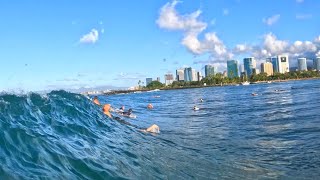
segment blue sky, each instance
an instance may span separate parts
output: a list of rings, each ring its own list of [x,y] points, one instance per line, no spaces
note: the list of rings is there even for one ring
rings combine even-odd
[[[66,1],[67,0],[41,1],[37,0],[21,1],[0,1],[0,20],[1,24],[0,59],[1,63],[0,90],[21,90],[32,91],[37,90],[101,86],[110,85],[121,87],[135,86],[139,80],[145,81],[145,77],[159,77],[163,80],[164,74],[169,71],[173,72],[179,67],[190,66],[202,71],[205,64],[214,64],[223,72],[227,59],[236,59],[240,61],[244,56],[253,56],[262,61],[266,57],[282,53],[289,53],[293,63],[294,59],[299,56],[313,57],[320,54],[320,0],[263,0],[259,1],[245,0],[196,0],[188,1],[142,0],[138,1],[126,0],[120,1],[88,0]]]

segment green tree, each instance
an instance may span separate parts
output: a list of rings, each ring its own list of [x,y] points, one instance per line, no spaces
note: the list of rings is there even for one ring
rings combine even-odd
[[[153,81],[147,85],[147,88],[150,89],[159,89],[164,87],[164,84],[160,83],[162,82],[157,81]]]

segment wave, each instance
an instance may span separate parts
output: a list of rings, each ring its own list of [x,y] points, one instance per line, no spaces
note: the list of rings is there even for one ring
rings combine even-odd
[[[79,178],[90,179],[123,178],[133,169],[131,164],[135,162],[124,157],[134,157],[134,150],[131,152],[125,149],[136,144],[132,139],[128,141],[128,136],[134,132],[139,139],[139,133],[131,127],[123,125],[109,119],[102,113],[100,108],[92,104],[89,99],[84,96],[64,91],[54,91],[43,95],[32,93],[24,95],[4,94],[0,95],[0,164],[0,179],[18,179],[51,178],[75,179]]]

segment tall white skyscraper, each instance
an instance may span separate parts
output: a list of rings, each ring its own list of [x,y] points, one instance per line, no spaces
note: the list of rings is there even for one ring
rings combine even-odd
[[[301,71],[306,71],[307,69],[307,59],[305,58],[298,58],[298,70]]]
[[[320,71],[320,57],[316,57],[316,59],[314,59],[314,69],[317,69],[315,70]]]
[[[279,65],[278,68],[278,72],[280,73],[284,73],[289,72],[289,60],[288,55],[280,55],[278,56],[277,57],[277,64]]]

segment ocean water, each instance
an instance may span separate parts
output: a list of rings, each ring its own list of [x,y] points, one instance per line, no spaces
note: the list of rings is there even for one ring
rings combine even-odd
[[[99,96],[101,103],[109,103],[115,108],[125,105],[126,109],[132,108],[137,119],[121,118],[134,126],[127,125],[108,118],[101,112],[101,108],[94,105],[84,96],[63,91],[56,91],[43,95],[32,93],[26,95],[0,94],[0,179],[163,179],[320,179],[320,80],[309,80],[244,86],[214,87],[193,89],[175,90],[106,96]],[[140,132],[138,128],[144,128],[157,123],[161,129],[161,134],[152,134]],[[146,107],[148,103],[152,103],[155,108],[149,111]],[[200,107],[199,111],[192,111],[194,105]],[[200,98],[204,98],[204,102],[199,102]],[[254,91],[258,96],[251,96]]]

